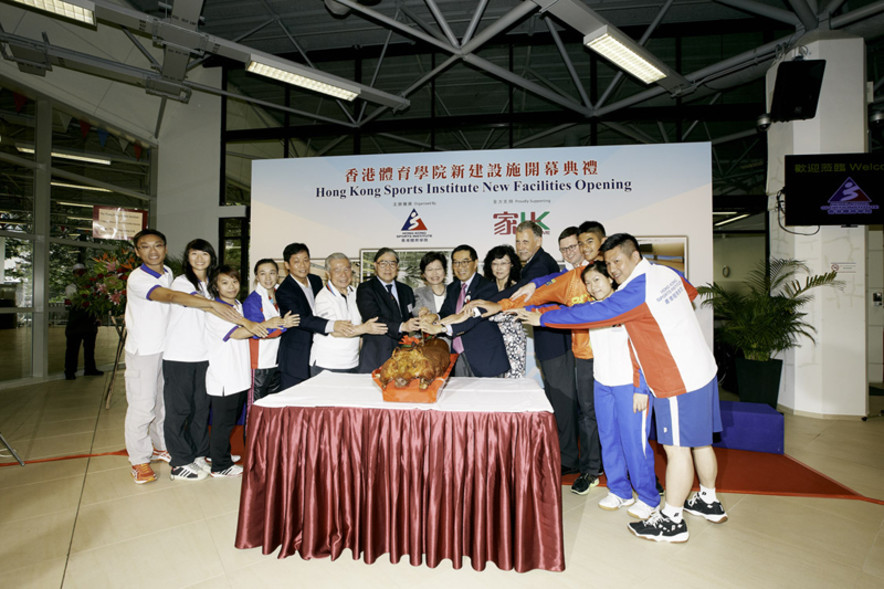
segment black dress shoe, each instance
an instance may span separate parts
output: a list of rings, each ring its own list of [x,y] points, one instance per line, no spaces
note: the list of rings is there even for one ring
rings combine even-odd
[[[76,378],[77,377],[73,374],[65,374],[65,379],[68,380],[75,380]]]
[[[95,369],[97,370],[84,371],[84,376],[101,376],[105,373],[104,372],[100,370]]]

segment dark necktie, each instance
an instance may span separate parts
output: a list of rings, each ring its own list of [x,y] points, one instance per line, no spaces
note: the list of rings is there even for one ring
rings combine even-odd
[[[462,283],[461,289],[456,304],[456,313],[462,310],[465,301],[465,297],[467,288],[467,283]],[[463,353],[464,349],[461,337],[457,336],[459,337],[455,337],[452,343],[452,347],[456,353]]]

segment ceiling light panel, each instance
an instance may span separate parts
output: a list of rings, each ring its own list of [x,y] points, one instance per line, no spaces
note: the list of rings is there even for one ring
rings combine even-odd
[[[302,73],[295,63],[291,67],[284,63],[274,64],[263,58],[253,58],[247,66],[247,71],[268,77],[310,90],[352,102],[359,94],[359,90],[355,86],[349,87],[339,83],[325,80],[319,72],[307,74],[306,67]]]
[[[598,29],[584,38],[584,43],[591,49],[595,51],[619,67],[647,84],[653,83],[666,77],[666,73],[659,67],[650,61],[648,56],[643,55],[644,51],[636,42],[617,34],[619,32],[606,25]]]
[[[94,4],[85,0],[72,0],[68,1],[56,0],[12,0],[15,2],[30,7],[48,12],[91,25],[95,25],[94,8]]]

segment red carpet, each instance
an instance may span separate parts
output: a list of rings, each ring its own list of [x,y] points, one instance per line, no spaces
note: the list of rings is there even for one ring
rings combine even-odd
[[[728,493],[757,494],[857,499],[884,505],[884,500],[865,497],[794,459],[784,455],[730,449],[714,448],[718,461],[719,473],[717,483],[717,491]],[[655,451],[655,471],[661,481],[665,481],[665,455],[662,447],[651,441]],[[245,456],[242,426],[237,425],[231,438],[232,453]],[[97,454],[85,454],[26,461],[27,464],[105,455],[126,455],[125,449],[120,451]],[[563,485],[571,486],[577,475],[569,475],[562,478]],[[18,465],[14,462],[0,463],[0,467]],[[601,478],[601,485],[606,485],[604,474]]]
[[[785,455],[719,448],[714,448],[718,461],[718,470],[717,491],[727,493],[758,494],[857,499],[884,505],[884,501],[865,497],[794,459]],[[665,454],[662,447],[651,441],[655,451],[655,470],[659,479],[665,483]],[[569,475],[563,478],[563,484],[571,485],[577,475]],[[604,476],[601,476],[601,485],[606,483]]]

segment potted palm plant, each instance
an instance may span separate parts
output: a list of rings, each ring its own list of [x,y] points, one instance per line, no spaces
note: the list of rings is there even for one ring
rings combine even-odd
[[[814,341],[815,328],[804,320],[806,313],[801,310],[812,298],[811,290],[817,287],[842,284],[836,280],[836,271],[812,276],[804,263],[793,259],[772,258],[768,265],[762,260],[749,275],[742,290],[727,290],[716,284],[702,286],[697,289],[704,297],[703,304],[712,306],[720,325],[716,330],[717,336],[740,352],[743,357],[735,359],[738,392],[742,401],[767,403],[776,409],[783,360],[772,358],[772,355],[795,346],[799,338],[804,337]],[[798,277],[798,273],[808,273],[803,282]]]

